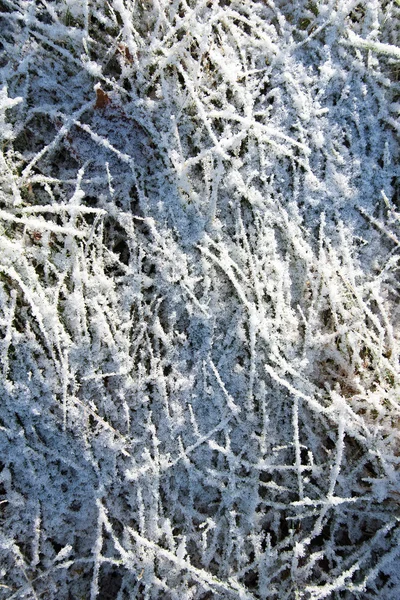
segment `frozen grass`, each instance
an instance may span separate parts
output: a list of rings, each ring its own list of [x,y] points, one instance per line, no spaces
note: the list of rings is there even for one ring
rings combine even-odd
[[[399,276],[399,2],[370,0],[285,1],[221,0],[137,0],[29,2],[0,1],[0,57],[0,307],[1,397],[0,420],[0,598],[60,600],[187,599],[394,599],[400,596],[399,467]]]

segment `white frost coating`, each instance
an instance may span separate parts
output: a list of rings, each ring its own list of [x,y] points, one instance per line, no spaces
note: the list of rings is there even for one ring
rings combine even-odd
[[[398,505],[400,493],[399,263],[400,259],[398,27],[400,8],[398,0],[179,0],[6,2],[0,14],[0,598],[155,600],[317,600],[392,600],[400,597]]]
[[[86,59],[85,55],[82,55],[82,60],[84,67],[88,72],[88,73],[94,77],[101,77],[102,75],[102,69],[101,65],[100,65],[94,61],[89,61],[84,59]]]
[[[7,91],[7,86],[3,86],[0,90],[0,139],[5,140],[9,139],[13,136],[13,131],[11,125],[6,122],[6,116],[5,111],[23,102],[23,97],[9,98]]]
[[[357,48],[365,49],[380,54],[384,54],[395,58],[400,59],[400,48],[391,44],[387,44],[378,42],[374,40],[363,39],[350,30],[348,33],[349,39],[347,43]]]

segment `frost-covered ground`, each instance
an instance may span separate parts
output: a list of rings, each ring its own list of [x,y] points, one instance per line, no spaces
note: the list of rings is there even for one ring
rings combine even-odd
[[[399,323],[400,198],[399,194],[400,0],[78,0],[0,1],[0,346],[1,358],[0,451],[0,599],[57,600],[367,599],[394,600],[400,597],[400,424]]]

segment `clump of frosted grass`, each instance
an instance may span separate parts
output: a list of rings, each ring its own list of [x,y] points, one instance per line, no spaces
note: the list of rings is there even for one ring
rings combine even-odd
[[[0,59],[0,312],[1,394],[0,423],[0,598],[195,599],[219,598],[392,599],[398,596],[399,410],[399,344],[398,25],[398,1],[265,2],[244,0],[29,3],[7,0],[0,7],[1,54]]]

